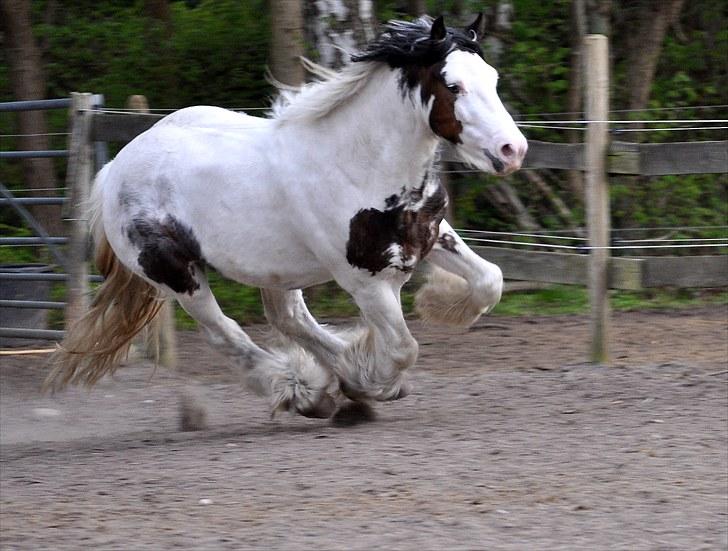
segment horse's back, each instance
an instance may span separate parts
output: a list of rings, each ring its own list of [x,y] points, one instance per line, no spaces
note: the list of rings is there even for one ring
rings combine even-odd
[[[116,157],[111,179],[116,181],[116,187],[123,187],[126,192],[148,197],[148,207],[154,206],[153,196],[174,191],[177,198],[191,197],[197,193],[207,195],[223,191],[222,187],[234,180],[238,183],[261,175],[254,173],[267,170],[264,156],[260,154],[264,149],[262,143],[270,126],[271,120],[209,106],[196,106],[179,110],[169,115],[130,142]],[[162,198],[166,204],[176,196]],[[113,183],[110,193],[122,193],[121,189],[113,190]],[[239,170],[242,163],[246,171]]]
[[[173,125],[179,127],[248,130],[262,129],[271,124],[270,119],[255,117],[242,113],[218,107],[201,105],[184,108],[171,113],[159,121],[153,128]]]
[[[170,115],[128,144],[115,159],[103,185],[103,209],[104,225],[113,248],[134,268],[144,235],[154,233],[165,239],[172,234],[194,237],[194,247],[206,261],[233,279],[258,286],[273,282],[288,286],[321,281],[325,277],[313,255],[300,245],[301,228],[295,205],[287,203],[287,192],[280,171],[280,156],[271,145],[271,120],[244,115],[218,108],[201,106],[181,110]],[[302,272],[310,275],[301,279]]]

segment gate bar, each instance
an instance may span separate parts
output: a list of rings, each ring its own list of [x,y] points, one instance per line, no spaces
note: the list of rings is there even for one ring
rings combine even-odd
[[[18,300],[0,299],[0,307],[11,308],[16,308],[47,309],[64,309],[66,302],[48,301],[34,301]]]
[[[25,338],[32,339],[55,340],[62,340],[64,336],[65,332],[61,330],[48,330],[36,329],[14,328],[0,328],[0,337],[11,338]]]
[[[59,99],[31,100],[26,100],[0,103],[0,112],[7,112],[33,110],[46,110],[64,108],[68,108],[71,104],[71,98],[61,98]]]

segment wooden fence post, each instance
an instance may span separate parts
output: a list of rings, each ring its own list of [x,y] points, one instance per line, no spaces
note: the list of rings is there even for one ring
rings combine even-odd
[[[88,307],[88,297],[89,293],[87,255],[89,248],[89,223],[87,213],[89,195],[91,187],[93,168],[93,147],[90,139],[92,98],[92,93],[71,93],[71,130],[67,176],[67,185],[69,189],[69,203],[67,218],[70,222],[70,226],[67,257],[68,265],[67,295],[65,313],[65,324],[66,330],[85,313]]]
[[[609,359],[610,318],[608,292],[610,217],[609,193],[606,166],[608,147],[609,76],[608,49],[608,38],[603,35],[588,35],[585,39],[586,67],[585,94],[586,117],[589,122],[586,131],[586,198],[588,237],[591,246],[588,284],[589,290],[591,317],[591,361],[597,363],[606,363]]]
[[[158,359],[159,363],[165,367],[170,368],[175,368],[177,363],[174,309],[174,299],[167,298],[149,330],[145,344],[145,357]],[[149,113],[148,99],[142,95],[132,95],[127,98],[126,108],[142,113]],[[158,339],[154,338],[155,334]]]

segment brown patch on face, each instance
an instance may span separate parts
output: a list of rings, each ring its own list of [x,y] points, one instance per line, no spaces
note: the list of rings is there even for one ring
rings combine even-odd
[[[462,123],[456,118],[454,108],[457,95],[448,90],[442,71],[445,62],[441,62],[427,68],[423,68],[420,76],[422,101],[426,104],[430,98],[435,97],[430,114],[429,123],[431,128],[435,134],[455,144],[461,143],[460,135],[463,129]]]

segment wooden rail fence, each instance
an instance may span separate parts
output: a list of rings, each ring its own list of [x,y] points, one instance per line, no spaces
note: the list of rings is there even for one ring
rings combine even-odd
[[[642,258],[610,257],[608,243],[610,221],[607,178],[608,173],[653,176],[671,174],[728,173],[728,141],[718,141],[654,144],[609,142],[607,133],[608,97],[607,38],[600,35],[587,36],[587,54],[589,58],[587,77],[587,119],[591,121],[587,127],[587,144],[565,144],[531,141],[523,169],[543,168],[581,170],[587,174],[587,220],[590,243],[588,255],[530,251],[491,247],[474,247],[477,253],[500,265],[507,279],[585,285],[589,286],[592,315],[591,360],[597,362],[607,362],[609,357],[609,318],[607,288],[638,289],[665,286],[688,287],[715,287],[728,285],[728,255]],[[95,142],[128,142],[158,121],[163,116],[147,113],[109,113],[83,109],[75,112],[74,117],[88,117],[87,124],[72,123],[72,129],[84,138],[78,141],[72,136],[71,162],[90,165],[88,157],[94,150],[87,144]],[[85,197],[91,182],[88,171],[75,169],[76,179],[71,185],[84,188],[76,196]],[[454,160],[446,150],[443,155],[444,160]]]

